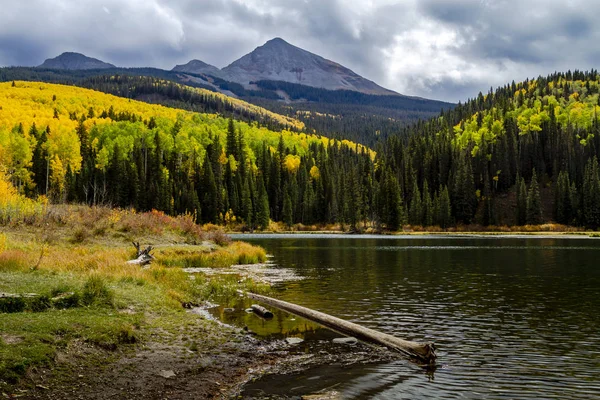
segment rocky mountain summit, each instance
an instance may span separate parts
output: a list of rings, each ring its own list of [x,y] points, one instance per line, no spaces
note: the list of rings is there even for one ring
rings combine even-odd
[[[196,74],[203,74],[212,76],[217,77],[222,77],[224,74],[219,68],[196,59],[194,59],[185,64],[175,66],[172,71],[176,72],[180,72]]]
[[[54,58],[46,59],[38,68],[60,69],[67,70],[82,70],[101,69],[116,68],[115,65],[101,61],[95,58],[88,57],[82,54],[73,52],[66,52]]]
[[[252,82],[262,80],[281,81],[330,90],[350,90],[368,94],[387,95],[396,95],[397,93],[384,88],[369,80],[362,77],[351,70],[339,64],[290,44],[281,38],[275,38],[220,70],[196,59],[183,66],[177,66],[173,70],[178,71],[211,75],[228,81],[235,82],[250,88]]]

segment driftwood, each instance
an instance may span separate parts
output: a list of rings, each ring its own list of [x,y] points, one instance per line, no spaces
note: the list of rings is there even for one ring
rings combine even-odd
[[[141,265],[146,265],[152,262],[155,258],[149,253],[153,250],[153,246],[149,245],[143,251],[141,248],[139,242],[132,242],[136,249],[136,259],[131,260],[127,261],[128,264]]]
[[[368,342],[385,346],[426,364],[433,365],[436,358],[434,343],[421,343],[405,340],[358,325],[327,314],[290,303],[265,296],[247,292],[237,291],[251,298],[315,322],[340,333]]]
[[[267,309],[259,305],[255,304],[254,304],[250,306],[254,312],[264,318],[269,319],[274,317],[273,313]]]

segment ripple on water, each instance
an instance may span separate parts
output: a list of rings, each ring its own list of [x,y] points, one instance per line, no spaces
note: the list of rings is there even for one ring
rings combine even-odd
[[[289,377],[272,377],[269,382],[289,395],[302,395],[333,387],[347,399],[457,398],[582,399],[600,398],[600,295],[600,269],[597,262],[600,242],[592,239],[518,238],[391,238],[366,237],[362,239],[308,236],[304,238],[293,237],[293,247],[288,239],[255,240],[272,254],[277,265],[290,268],[308,279],[285,287],[277,297],[332,314],[410,340],[434,341],[438,348],[439,366],[431,373],[405,360],[374,365],[334,366],[308,371],[297,377],[297,382],[312,383],[295,392],[285,386]]]

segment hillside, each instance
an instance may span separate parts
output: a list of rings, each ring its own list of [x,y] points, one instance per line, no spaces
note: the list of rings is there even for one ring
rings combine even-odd
[[[302,202],[295,214],[307,221],[311,220],[325,188],[320,178],[320,169],[343,163],[356,164],[359,159],[372,160],[374,153],[350,142],[338,142],[322,137],[287,131],[274,132],[258,125],[231,121],[213,114],[201,114],[134,101],[76,87],[30,82],[0,83],[0,164],[8,173],[10,180],[19,191],[33,196],[43,194],[58,202],[72,201],[135,208],[139,210],[157,209],[171,214],[192,213],[198,222],[229,223],[238,220],[250,226],[268,225],[269,215],[278,220],[287,212],[285,194],[294,195],[294,207]],[[304,199],[308,187],[317,192]]]
[[[56,201],[99,202],[144,210],[157,209],[172,214],[194,212],[198,221],[265,228],[271,220],[287,224],[339,224],[358,229],[400,229],[403,225],[451,227],[471,224],[488,225],[536,225],[548,222],[591,227],[600,227],[600,181],[597,154],[600,144],[598,117],[599,80],[596,71],[585,73],[575,71],[508,85],[445,112],[428,122],[420,122],[380,142],[375,152],[350,142],[339,142],[322,137],[287,131],[276,132],[252,123],[233,122],[215,115],[194,113],[124,99],[74,87],[21,82],[1,84],[0,155],[14,185],[29,195],[46,194]],[[45,191],[46,171],[50,169],[49,190]]]
[[[390,138],[379,153],[393,169],[399,171],[399,180],[409,208],[409,222],[429,224],[430,207],[425,205],[437,187],[448,186],[451,196],[453,217],[459,222],[469,223],[517,225],[534,224],[553,221],[563,224],[596,227],[600,226],[600,188],[597,157],[600,144],[598,113],[600,84],[597,71],[584,72],[577,71],[556,74],[502,87],[486,95],[480,94],[472,100],[444,113],[440,117],[407,130],[409,141]]]

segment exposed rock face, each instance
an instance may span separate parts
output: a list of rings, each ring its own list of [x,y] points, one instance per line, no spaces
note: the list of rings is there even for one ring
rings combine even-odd
[[[333,90],[341,89],[352,90],[372,94],[396,94],[396,93],[381,87],[373,82],[362,77],[345,67],[339,64],[292,45],[280,38],[275,38],[234,62],[222,70],[231,80],[245,85],[252,81],[263,80],[276,80]]]
[[[398,94],[360,76],[344,66],[292,45],[280,38],[276,38],[267,42],[250,53],[240,58],[221,70],[217,68],[198,60],[192,60],[188,64],[176,66],[172,71],[177,71],[215,76],[228,81],[239,83],[247,87],[254,81],[265,80],[282,81],[331,90],[345,89],[369,94],[388,95]]]
[[[116,68],[113,64],[107,63],[97,59],[89,57],[79,53],[69,52],[65,52],[58,56],[57,57],[45,60],[44,63],[39,66],[39,68],[61,69],[72,70],[78,70],[101,69]]]
[[[223,77],[223,73],[219,68],[196,59],[194,59],[186,64],[180,65],[176,65],[171,71],[196,74],[200,74],[209,75],[217,77]]]

